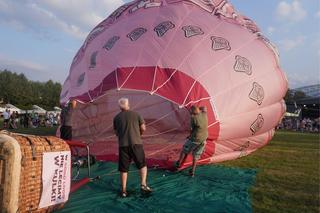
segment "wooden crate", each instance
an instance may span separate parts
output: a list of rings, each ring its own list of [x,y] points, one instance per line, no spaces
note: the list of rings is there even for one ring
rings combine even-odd
[[[15,134],[1,131],[0,134],[0,206],[1,212],[7,213],[26,212],[50,212],[55,209],[59,208],[63,205],[53,206],[48,208],[38,209],[39,202],[40,202],[42,187],[42,157],[44,152],[70,151],[69,147],[66,142],[59,138],[50,136],[46,137],[27,135]]]

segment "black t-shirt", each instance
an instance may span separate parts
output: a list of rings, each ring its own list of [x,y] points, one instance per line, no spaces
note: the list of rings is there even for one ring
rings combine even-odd
[[[61,115],[61,122],[62,126],[72,126],[72,115],[74,111],[70,106],[65,107],[63,108],[60,117]]]
[[[125,147],[131,145],[138,144],[142,144],[141,138],[140,127],[143,123],[145,123],[143,119],[138,113],[128,110],[129,111],[123,111],[117,114],[114,119],[113,121],[113,125],[114,129],[115,130],[118,137],[119,143],[119,147]]]

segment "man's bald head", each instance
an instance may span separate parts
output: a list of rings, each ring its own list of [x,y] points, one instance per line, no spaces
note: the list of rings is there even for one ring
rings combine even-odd
[[[118,101],[119,106],[121,110],[129,110],[130,106],[129,108],[129,102],[128,98],[120,98]]]

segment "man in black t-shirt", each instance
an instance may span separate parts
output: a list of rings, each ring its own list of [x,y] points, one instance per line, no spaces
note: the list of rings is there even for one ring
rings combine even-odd
[[[126,185],[129,168],[132,158],[135,163],[137,167],[140,171],[141,181],[141,192],[146,193],[152,192],[151,188],[147,185],[146,181],[147,177],[147,170],[145,158],[145,155],[141,138],[142,133],[146,130],[145,122],[141,116],[137,113],[130,110],[128,98],[121,98],[119,101],[119,105],[121,112],[116,115],[113,121],[113,125],[115,133],[118,137],[119,147],[119,168],[121,179],[122,188],[121,193],[121,197],[127,197]]]

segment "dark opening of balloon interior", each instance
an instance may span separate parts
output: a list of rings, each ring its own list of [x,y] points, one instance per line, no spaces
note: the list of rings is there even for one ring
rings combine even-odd
[[[82,140],[90,144],[93,154],[98,155],[108,155],[113,154],[118,151],[117,144],[117,139],[114,133],[113,126],[113,119],[116,114],[120,112],[118,104],[118,100],[123,97],[129,99],[130,109],[139,113],[145,119],[147,131],[142,136],[147,158],[166,159],[177,158],[190,128],[190,114],[186,108],[179,108],[179,105],[156,94],[152,95],[149,92],[123,89],[121,90],[112,90],[107,92],[102,96],[91,103],[78,105],[74,118],[74,129],[73,133],[76,139]]]

